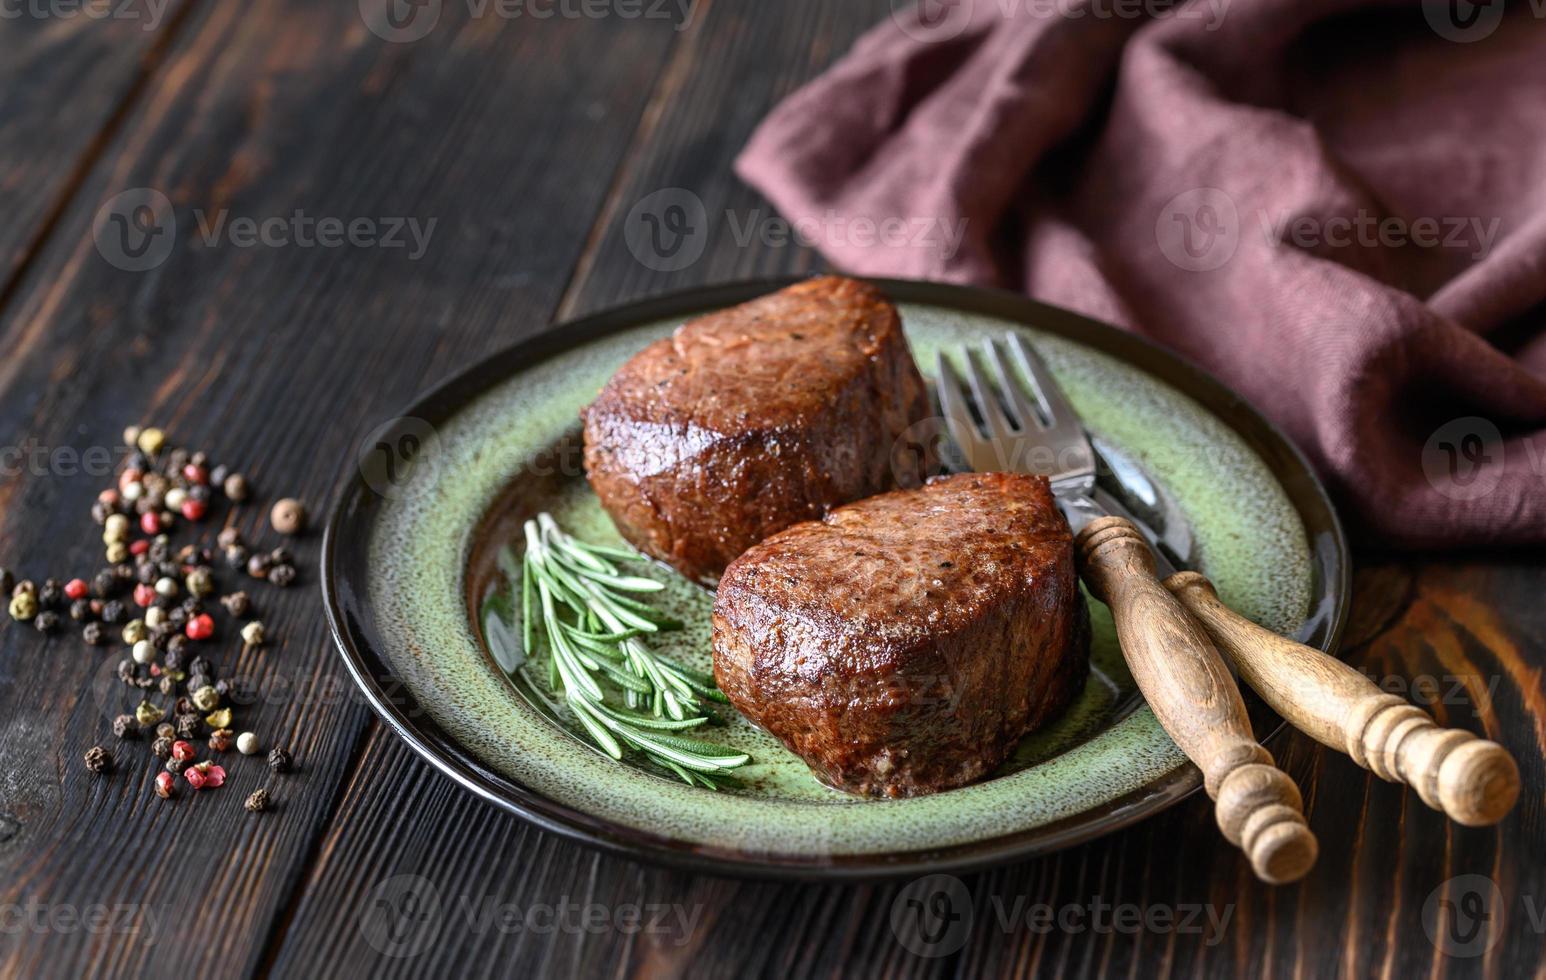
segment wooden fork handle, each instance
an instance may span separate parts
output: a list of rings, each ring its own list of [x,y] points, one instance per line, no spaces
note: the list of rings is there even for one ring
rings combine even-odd
[[[1098,599],[1110,606],[1125,659],[1147,702],[1170,737],[1203,772],[1205,789],[1216,804],[1216,819],[1226,838],[1244,850],[1257,876],[1268,883],[1288,883],[1304,876],[1316,860],[1318,845],[1303,816],[1301,794],[1291,779],[1274,765],[1270,753],[1256,742],[1241,696],[1225,664],[1205,632],[1156,577],[1150,547],[1134,525],[1122,517],[1104,517],[1091,522],[1075,541],[1084,580]]]
[[[1462,730],[1439,727],[1425,711],[1381,689],[1357,670],[1315,649],[1269,631],[1227,608],[1204,575],[1181,571],[1163,583],[1199,621],[1235,667],[1238,675],[1284,718],[1321,743],[1351,756],[1355,762],[1386,780],[1412,785],[1425,803],[1467,826],[1486,826],[1501,820],[1513,806],[1521,789],[1517,763],[1504,747]]]

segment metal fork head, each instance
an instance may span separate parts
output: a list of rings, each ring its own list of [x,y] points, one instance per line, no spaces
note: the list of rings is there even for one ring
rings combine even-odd
[[[966,371],[970,397],[950,360],[942,350],[937,356],[936,371],[939,400],[949,431],[971,468],[976,471],[1033,473],[1048,476],[1056,494],[1087,493],[1094,487],[1096,471],[1094,451],[1079,418],[1044,362],[1018,333],[1008,333],[1002,342],[987,339],[978,352],[962,344],[956,356]],[[993,372],[991,381],[983,365]]]

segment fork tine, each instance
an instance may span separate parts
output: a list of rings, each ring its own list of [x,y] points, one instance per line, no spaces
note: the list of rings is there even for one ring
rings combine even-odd
[[[983,342],[984,354],[992,368],[1000,391],[1008,402],[1008,406],[1017,418],[1010,419],[1021,432],[1042,427],[1044,423],[1038,408],[1026,394],[1026,387],[1014,374],[995,340],[990,339]]]
[[[1048,426],[1055,428],[1079,424],[1079,417],[1042,359],[1020,335],[1012,333],[1007,336],[1007,343],[1013,351],[1047,417]]]
[[[997,441],[1005,440],[1013,436],[1014,432],[989,381],[977,363],[977,360],[969,349],[964,352],[968,380],[976,403],[987,427],[989,437]]]
[[[959,448],[970,458],[981,438],[966,402],[960,380],[944,352],[936,353],[936,389],[941,408],[951,435]]]

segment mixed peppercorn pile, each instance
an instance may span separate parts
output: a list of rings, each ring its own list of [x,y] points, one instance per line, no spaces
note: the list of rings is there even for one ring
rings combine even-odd
[[[9,594],[9,616],[45,634],[60,633],[67,619],[78,626],[83,642],[95,647],[122,645],[128,653],[117,664],[117,679],[142,693],[137,708],[112,720],[112,733],[122,742],[149,740],[154,764],[162,767],[154,782],[156,794],[166,799],[176,795],[179,776],[193,791],[219,788],[227,775],[213,757],[235,750],[246,757],[261,753],[263,743],[252,730],[234,734],[234,708],[254,699],[243,678],[219,679],[206,654],[219,641],[214,604],[223,609],[245,651],[266,643],[266,632],[246,591],[220,592],[218,566],[279,588],[290,587],[298,577],[294,557],[284,546],[265,550],[250,546],[234,525],[235,507],[212,547],[204,543],[172,544],[179,525],[195,528],[206,520],[219,496],[235,506],[247,502],[252,493],[244,476],[210,460],[206,453],[170,447],[161,429],[132,426],[123,433],[129,451],[119,470],[117,486],[103,490],[92,507],[92,518],[102,529],[106,564],[90,578],[48,579],[40,586],[0,568],[0,594]],[[307,515],[301,502],[288,498],[273,504],[269,523],[280,536],[303,534]],[[85,752],[84,765],[94,773],[110,773],[117,763],[113,752],[100,744]],[[272,773],[288,773],[294,763],[288,751],[274,746],[265,757]],[[269,791],[260,788],[246,799],[246,810],[259,813],[269,805]],[[211,757],[200,761],[195,743],[204,738]]]

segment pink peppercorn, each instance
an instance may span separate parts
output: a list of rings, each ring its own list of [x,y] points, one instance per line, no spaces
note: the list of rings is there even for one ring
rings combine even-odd
[[[73,601],[82,599],[86,597],[88,593],[88,585],[84,580],[77,578],[69,581],[64,587],[64,591],[66,596]]]
[[[204,613],[196,616],[189,620],[185,628],[185,633],[190,640],[201,641],[211,638],[214,632],[214,621],[210,615]]]
[[[169,798],[173,795],[174,787],[174,776],[169,772],[163,771],[156,776],[155,783],[155,789],[158,795],[163,798]]]
[[[136,605],[142,608],[148,607],[155,602],[157,595],[153,587],[145,584],[137,584],[134,589],[133,594],[133,599]]]
[[[143,532],[148,535],[156,535],[161,533],[162,529],[162,523],[160,515],[153,511],[148,511],[140,517],[140,525]]]
[[[119,491],[112,488],[107,488],[99,493],[99,501],[108,506],[116,506],[121,498]]]
[[[184,740],[178,740],[173,743],[171,749],[172,757],[180,761],[188,762],[193,760],[197,752],[190,743]]]
[[[208,474],[204,467],[198,465],[190,462],[183,467],[183,476],[191,483],[201,485],[207,484],[208,480]]]
[[[206,502],[193,499],[186,499],[180,508],[183,518],[193,522],[202,521],[207,513],[208,506]]]
[[[130,553],[134,555],[139,555],[148,552],[151,545],[149,540],[141,539],[133,542],[130,546]]]
[[[203,789],[207,778],[205,772],[195,767],[191,767],[184,771],[184,777],[195,790]]]

